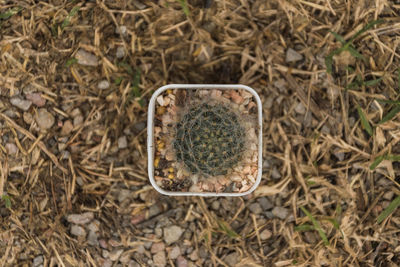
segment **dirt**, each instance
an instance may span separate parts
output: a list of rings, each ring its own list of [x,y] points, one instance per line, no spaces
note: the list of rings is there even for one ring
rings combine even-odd
[[[0,266],[398,266],[399,190],[399,57],[397,43],[399,29],[398,4],[394,1],[263,1],[259,0],[155,1],[62,1],[0,1],[0,205]],[[152,93],[160,86],[174,83],[211,84],[245,84],[255,89],[263,102],[263,175],[259,187],[249,196],[232,198],[168,197],[159,194],[151,187],[147,173],[146,128],[147,106]],[[84,221],[71,220],[83,217]]]

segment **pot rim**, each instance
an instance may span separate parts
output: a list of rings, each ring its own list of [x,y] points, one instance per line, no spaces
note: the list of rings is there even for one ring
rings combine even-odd
[[[148,168],[149,179],[153,187],[161,194],[172,196],[201,196],[208,197],[231,196],[243,196],[252,193],[258,186],[261,180],[262,174],[262,105],[260,97],[254,89],[248,86],[239,84],[170,84],[158,88],[153,94],[150,100],[148,108],[147,135]],[[258,171],[256,180],[252,187],[245,192],[238,193],[218,192],[177,192],[164,190],[157,185],[154,176],[154,119],[156,99],[159,95],[169,89],[210,89],[208,90],[217,89],[225,90],[234,89],[243,89],[251,93],[257,102],[258,116],[258,125],[259,129],[258,138]]]

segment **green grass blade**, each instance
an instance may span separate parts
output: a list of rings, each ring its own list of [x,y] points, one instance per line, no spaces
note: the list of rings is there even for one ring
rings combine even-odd
[[[330,31],[331,34],[334,35],[334,36],[337,40],[338,41],[342,44],[344,45],[346,42],[344,38],[340,35],[337,33],[333,31]]]
[[[400,101],[389,100],[383,99],[375,99],[379,102],[382,103],[393,104],[400,105]]]
[[[361,122],[361,123],[363,127],[371,137],[373,134],[372,128],[367,119],[361,108],[358,106],[357,105],[357,109]]]
[[[380,215],[376,218],[378,224],[379,224],[384,220],[392,213],[395,211],[400,204],[400,195],[394,199],[384,211],[382,211]]]
[[[391,161],[400,161],[400,155],[398,155],[388,154],[386,158]]]
[[[1,198],[5,203],[5,207],[7,208],[11,208],[11,200],[9,195],[2,195]]]
[[[399,67],[397,71],[398,73],[398,88],[400,91],[400,69]]]
[[[227,234],[230,238],[236,238],[240,237],[227,223],[222,220],[218,220],[218,222],[220,229],[221,230]]]
[[[11,17],[16,14],[23,9],[21,8],[23,7],[15,7],[11,9],[10,10],[3,13],[0,13],[0,19],[4,19],[5,20]]]
[[[140,88],[139,88],[141,73],[139,69],[138,68],[133,76],[132,91],[133,96],[136,97],[140,97],[141,95]]]
[[[325,233],[322,229],[319,223],[305,207],[300,207],[300,208],[307,216],[311,221],[314,227],[317,231],[326,246],[330,245],[329,244],[329,241]]]
[[[383,23],[383,20],[375,20],[370,22],[359,31],[352,37],[351,37],[347,43],[347,44],[351,43],[358,37],[362,34],[370,29],[374,26],[378,24]]]
[[[70,12],[64,20],[62,24],[61,23],[61,28],[62,30],[70,24],[70,19],[79,11],[80,7],[81,6],[75,6]]]
[[[189,16],[190,13],[189,10],[186,0],[179,0],[180,3],[183,11],[186,16]]]
[[[390,120],[396,116],[400,111],[400,106],[398,105],[397,105],[393,107],[382,119],[378,124],[382,124]]]
[[[132,67],[127,63],[125,62],[122,62],[118,63],[118,66],[123,68],[130,76],[133,76],[134,74]]]
[[[340,203],[338,203],[336,207],[335,212],[337,216],[341,216],[342,212],[342,207]]]
[[[310,231],[315,230],[315,227],[309,224],[301,224],[303,225],[296,226],[295,225],[294,230],[299,232]]]
[[[332,74],[333,57],[333,55],[335,54],[331,53],[325,58],[325,66],[326,64],[327,72],[328,74]]]
[[[67,66],[65,67],[69,67],[74,64],[78,62],[79,61],[75,58],[72,58],[68,59],[65,65]]]
[[[347,49],[350,53],[350,54],[356,58],[358,58],[364,60],[365,60],[365,57],[361,54],[353,47],[350,44],[347,48]]]
[[[123,77],[118,77],[114,79],[114,84],[117,86],[119,86],[121,83],[123,79]]]
[[[371,164],[369,168],[371,169],[369,170],[373,170],[385,159],[386,155],[383,155],[376,157],[372,164]]]
[[[371,80],[364,82],[364,85],[367,86],[374,86],[378,84],[382,81],[383,77],[380,77],[380,78],[372,80]]]

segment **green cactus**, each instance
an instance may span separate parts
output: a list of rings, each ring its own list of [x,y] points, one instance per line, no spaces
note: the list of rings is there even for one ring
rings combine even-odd
[[[202,103],[189,108],[184,114],[176,125],[175,134],[175,138],[173,145],[176,153],[177,159],[185,164],[192,173],[198,173],[207,176],[226,175],[240,160],[245,144],[245,131],[234,111],[228,106],[221,104]]]

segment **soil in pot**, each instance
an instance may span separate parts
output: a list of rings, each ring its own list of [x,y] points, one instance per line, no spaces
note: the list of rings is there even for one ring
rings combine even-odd
[[[157,185],[167,191],[194,192],[209,192],[218,193],[222,192],[239,193],[248,191],[256,183],[258,168],[258,148],[257,105],[253,95],[245,89],[170,89],[165,91],[157,97],[154,121],[154,142],[155,146],[154,165],[154,177]]]

